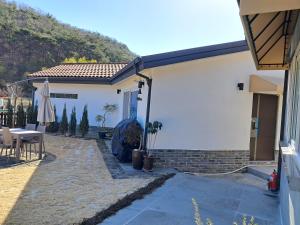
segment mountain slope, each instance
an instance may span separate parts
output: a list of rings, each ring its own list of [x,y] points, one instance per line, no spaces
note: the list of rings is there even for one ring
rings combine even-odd
[[[38,12],[29,7],[18,7],[13,3],[9,3],[3,0],[0,0],[0,80],[5,81],[9,81],[18,80],[22,78],[26,72],[32,72],[40,70],[44,67],[50,67],[59,64],[66,58],[74,57],[76,58],[85,57],[88,59],[94,59],[98,62],[126,62],[131,60],[135,55],[124,44],[120,43],[115,40],[97,33],[90,32],[67,25],[59,22],[50,15]]]

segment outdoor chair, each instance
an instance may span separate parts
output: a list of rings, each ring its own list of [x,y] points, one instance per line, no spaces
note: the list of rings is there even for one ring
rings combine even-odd
[[[37,143],[38,145],[39,141],[37,138],[32,138],[30,139],[25,139],[24,141],[26,152],[26,160],[27,158],[27,145],[29,145],[29,148],[30,158],[31,160],[32,145],[34,146],[34,150],[35,154],[37,154],[36,145]],[[46,126],[38,125],[37,129],[36,130],[43,133],[43,135],[46,131]],[[43,153],[45,153],[45,148],[44,139],[42,143],[43,147]]]
[[[27,125],[26,123],[25,129],[28,130],[36,130],[36,124],[32,124],[28,123]]]
[[[44,134],[46,133],[46,126],[42,125],[38,125],[37,130],[38,131]],[[44,138],[42,141],[43,149],[43,153],[45,153],[45,147]]]
[[[1,152],[1,156],[3,153],[4,147],[6,151],[6,157],[12,155],[13,149],[14,151],[14,156],[16,153],[15,148],[16,150],[16,140],[14,140],[12,135],[8,127],[3,127],[3,137],[2,135],[3,140]],[[23,149],[23,145],[21,144],[20,148]],[[10,151],[9,155],[7,153],[8,153],[8,149],[10,149]]]

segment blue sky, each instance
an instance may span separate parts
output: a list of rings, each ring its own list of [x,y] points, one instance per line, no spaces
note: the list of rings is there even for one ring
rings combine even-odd
[[[61,21],[77,27],[97,32],[114,38],[121,42],[125,43],[131,50],[139,55],[146,55],[189,48],[233,41],[244,39],[243,31],[238,12],[237,0],[71,0],[16,0],[15,2],[28,5],[36,9],[49,13]]]

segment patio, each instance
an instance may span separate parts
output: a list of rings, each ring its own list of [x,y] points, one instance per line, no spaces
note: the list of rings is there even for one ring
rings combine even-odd
[[[214,225],[232,225],[234,221],[242,225],[242,218],[245,214],[249,220],[251,216],[255,217],[255,223],[259,225],[280,225],[281,223],[279,216],[279,200],[275,197],[271,197],[264,194],[266,187],[266,181],[250,174],[234,174],[221,177],[211,176],[211,177],[188,175],[189,174],[178,173],[161,187],[155,190],[152,194],[148,195],[143,199],[134,201],[129,207],[121,210],[115,215],[103,221],[102,225],[150,225],[154,224],[167,225],[195,225],[195,207],[192,202],[193,197],[195,199],[202,222],[206,224],[207,219],[211,219]]]
[[[0,168],[0,224],[68,224],[79,223],[85,218],[89,218],[126,196],[145,186],[155,179],[153,176],[147,174],[126,176],[110,157],[112,156],[103,152],[105,146],[98,143],[94,140],[88,140],[68,137],[45,135],[46,146],[46,150],[49,154],[44,161],[34,161],[4,168]]]

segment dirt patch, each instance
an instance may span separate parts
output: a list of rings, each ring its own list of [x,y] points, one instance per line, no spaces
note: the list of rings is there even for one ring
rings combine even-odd
[[[126,196],[115,203],[108,208],[98,213],[93,217],[84,219],[81,223],[78,223],[78,225],[95,225],[100,223],[107,218],[113,215],[123,208],[128,206],[134,201],[138,199],[142,199],[145,195],[152,193],[155,189],[163,185],[165,182],[167,180],[175,175],[174,173],[171,174],[163,175],[160,177],[151,182],[146,186],[139,189],[133,193]]]

